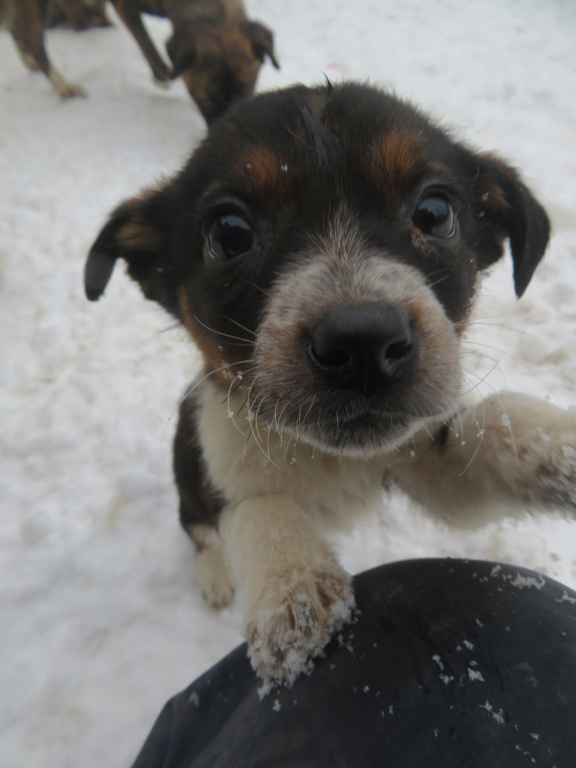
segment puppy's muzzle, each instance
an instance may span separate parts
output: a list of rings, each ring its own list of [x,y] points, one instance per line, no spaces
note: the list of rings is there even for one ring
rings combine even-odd
[[[418,340],[406,314],[402,309],[388,303],[378,302],[331,309],[316,320],[311,329],[307,349],[308,360],[313,372],[318,373],[330,384],[339,388],[362,393],[367,396],[377,393],[391,383],[399,380],[413,369],[418,359]]]

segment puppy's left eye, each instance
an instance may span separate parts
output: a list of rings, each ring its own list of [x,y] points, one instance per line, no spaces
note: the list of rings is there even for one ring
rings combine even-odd
[[[257,245],[258,239],[257,235],[251,224],[241,215],[234,213],[227,213],[221,215],[212,222],[208,231],[207,238],[208,249],[211,257],[216,260],[226,260],[250,251]]]
[[[413,215],[412,220],[413,224],[424,234],[442,238],[449,238],[454,234],[456,227],[456,215],[453,207],[449,200],[443,195],[438,193],[426,195],[419,203]]]

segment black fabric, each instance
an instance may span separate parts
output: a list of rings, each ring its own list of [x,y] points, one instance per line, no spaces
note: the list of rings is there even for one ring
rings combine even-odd
[[[251,668],[243,644],[166,704],[132,768],[470,768],[525,768],[532,766],[571,768],[576,764],[576,592],[527,569],[478,561],[437,559],[398,562],[366,572],[354,578],[359,618],[328,646],[325,657],[316,661],[312,674],[299,679],[290,689],[277,688],[262,699],[258,694],[260,683]]]

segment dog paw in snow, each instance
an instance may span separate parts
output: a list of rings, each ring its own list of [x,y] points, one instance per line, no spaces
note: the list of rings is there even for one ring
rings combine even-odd
[[[291,686],[300,675],[311,671],[313,658],[318,657],[334,633],[351,620],[354,604],[354,598],[348,575],[343,571],[337,574],[319,571],[288,584],[282,576],[270,581],[266,589],[266,595],[259,607],[251,612],[247,619],[245,635],[249,645],[249,656],[253,666],[263,682],[262,693],[267,693],[276,683]]]

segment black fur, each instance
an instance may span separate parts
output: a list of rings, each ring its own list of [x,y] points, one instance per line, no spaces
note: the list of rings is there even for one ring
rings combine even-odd
[[[198,440],[196,423],[197,419],[198,403],[193,394],[189,394],[182,401],[179,413],[179,420],[174,442],[174,473],[180,500],[180,520],[184,529],[191,534],[193,525],[204,524],[215,526],[225,501],[219,494],[210,481]]]

